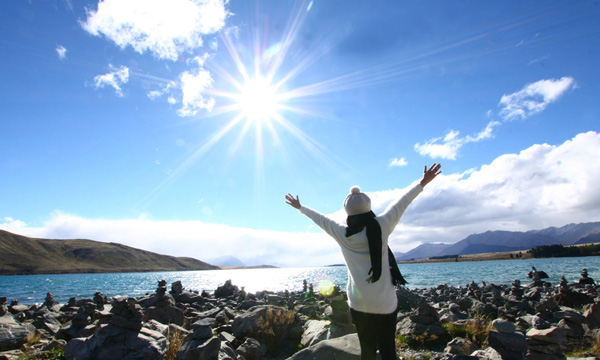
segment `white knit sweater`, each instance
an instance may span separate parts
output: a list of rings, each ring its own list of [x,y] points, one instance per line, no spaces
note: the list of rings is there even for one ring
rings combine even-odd
[[[373,283],[366,282],[371,265],[368,241],[365,228],[360,232],[349,237],[345,236],[346,226],[338,223],[315,211],[305,206],[301,207],[300,211],[308,217],[337,241],[341,248],[348,270],[348,276],[347,291],[350,307],[355,310],[368,313],[381,314],[388,314],[394,312],[397,306],[397,299],[394,287],[392,283],[390,271],[386,271],[388,263],[388,238],[396,226],[407,207],[424,189],[421,185],[417,184],[396,203],[381,215],[374,218],[379,222],[382,233],[382,273],[380,279]]]

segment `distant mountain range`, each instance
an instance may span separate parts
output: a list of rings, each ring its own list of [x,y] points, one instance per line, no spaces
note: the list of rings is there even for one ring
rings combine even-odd
[[[517,251],[526,251],[538,246],[560,244],[564,246],[600,242],[600,221],[591,223],[571,224],[559,228],[551,227],[545,229],[522,232],[500,231],[488,231],[484,233],[471,235],[453,244],[433,243],[423,244],[405,253],[395,253],[396,259],[400,261],[405,261],[423,259],[439,256],[462,255],[485,253]]]
[[[218,267],[193,258],[168,256],[138,249],[115,243],[106,243],[97,241],[81,239],[69,240],[52,240],[27,237],[0,230],[0,275],[29,274],[80,273],[166,271],[199,270],[220,269]]]
[[[246,266],[242,261],[237,258],[233,256],[223,256],[215,258],[209,259],[207,260],[212,264],[225,267],[242,267]]]

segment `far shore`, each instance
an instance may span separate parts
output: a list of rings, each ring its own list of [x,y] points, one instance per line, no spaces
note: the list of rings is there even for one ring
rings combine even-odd
[[[504,252],[484,253],[474,254],[460,255],[456,257],[434,258],[419,259],[404,261],[398,261],[399,264],[428,263],[451,262],[485,261],[502,260],[515,260],[530,259],[532,258],[531,254],[526,251],[513,251],[509,252]]]
[[[451,262],[487,261],[502,260],[516,260],[531,259],[533,258],[531,254],[528,250],[523,250],[519,251],[499,252],[460,255],[456,257],[433,258],[419,259],[403,261],[398,261],[399,264],[428,263]],[[572,246],[580,246],[595,245],[600,243],[587,243],[589,244],[569,245]]]

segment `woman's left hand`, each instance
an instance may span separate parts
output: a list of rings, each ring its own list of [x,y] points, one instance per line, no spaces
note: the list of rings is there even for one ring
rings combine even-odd
[[[301,205],[298,197],[297,195],[295,199],[291,194],[288,193],[285,197],[286,199],[286,203],[297,209],[301,209]]]

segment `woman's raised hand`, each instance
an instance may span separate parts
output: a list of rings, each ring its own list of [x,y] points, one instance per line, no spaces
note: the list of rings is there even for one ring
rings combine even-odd
[[[430,182],[438,175],[442,172],[440,169],[441,168],[441,164],[434,163],[428,170],[426,165],[424,168],[424,171],[423,178],[420,183],[424,188],[429,182]]]
[[[286,203],[297,209],[301,209],[301,205],[298,197],[297,195],[295,199],[291,194],[288,193],[285,197],[286,199]]]

